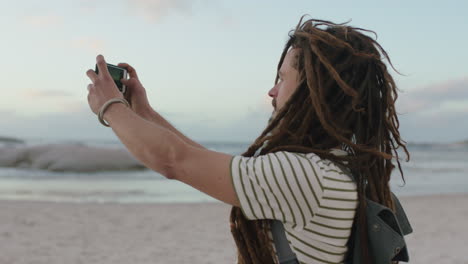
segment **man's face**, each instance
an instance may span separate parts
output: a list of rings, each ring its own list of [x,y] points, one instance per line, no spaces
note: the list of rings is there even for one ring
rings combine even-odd
[[[297,70],[292,67],[296,53],[298,52],[298,49],[290,49],[287,53],[281,66],[279,72],[279,78],[278,82],[267,94],[273,98],[272,103],[274,110],[270,119],[271,121],[276,114],[284,105],[289,98],[293,93],[297,87],[299,83],[299,75]]]

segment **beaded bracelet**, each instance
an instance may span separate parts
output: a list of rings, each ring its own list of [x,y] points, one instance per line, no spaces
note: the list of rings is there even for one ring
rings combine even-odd
[[[130,106],[127,100],[126,100],[122,98],[115,98],[108,100],[100,109],[98,115],[98,120],[105,126],[109,127],[109,124],[107,123],[103,120],[103,116],[105,111],[108,107],[110,105],[113,103],[119,103],[117,102],[123,103],[128,107]]]

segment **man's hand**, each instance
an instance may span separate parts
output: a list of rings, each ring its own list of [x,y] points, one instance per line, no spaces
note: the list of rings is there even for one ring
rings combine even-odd
[[[99,74],[96,74],[95,70],[89,69],[86,73],[92,82],[92,83],[88,85],[88,102],[91,109],[97,115],[99,110],[104,103],[110,99],[115,98],[123,98],[122,93],[118,89],[109,72],[107,66],[105,59],[102,55],[98,55],[96,59],[97,63],[97,66],[99,70]]]
[[[152,109],[149,103],[145,89],[141,83],[138,77],[136,70],[130,65],[126,63],[119,63],[117,66],[127,69],[129,75],[129,79],[122,79],[121,82],[128,87],[125,93],[125,98],[130,104],[133,111],[138,115],[143,116],[148,113]]]

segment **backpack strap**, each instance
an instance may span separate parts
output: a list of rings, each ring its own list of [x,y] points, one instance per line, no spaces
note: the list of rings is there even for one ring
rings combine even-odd
[[[284,227],[282,222],[277,220],[272,220],[271,225],[271,230],[273,238],[275,245],[276,251],[280,264],[299,264],[295,253],[291,249],[288,241],[286,237]]]
[[[291,249],[288,241],[286,237],[284,227],[282,222],[278,220],[272,220],[270,225],[273,238],[275,245],[276,251],[280,264],[299,264],[299,263],[295,254]],[[254,155],[255,157],[259,155],[261,150],[266,144],[267,142],[265,141],[263,146],[258,149]]]

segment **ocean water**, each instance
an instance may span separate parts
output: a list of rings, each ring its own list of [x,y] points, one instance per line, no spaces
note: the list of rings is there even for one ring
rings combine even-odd
[[[76,172],[55,172],[43,170],[8,167],[0,167],[0,200],[23,200],[69,202],[108,202],[133,203],[215,202],[219,201],[183,183],[167,179],[154,171],[147,169],[124,171]],[[453,145],[409,144],[409,149],[411,156],[410,162],[405,162],[406,155],[400,155],[403,172],[406,183],[402,180],[398,169],[394,170],[391,182],[392,191],[400,196],[407,196],[446,193],[468,193],[468,145]],[[237,155],[243,153],[250,143],[214,142],[199,142],[211,150]],[[75,143],[83,143],[90,146],[109,147],[125,147],[119,142],[111,141],[105,142],[94,140],[69,142],[38,139],[25,141],[27,145]]]

